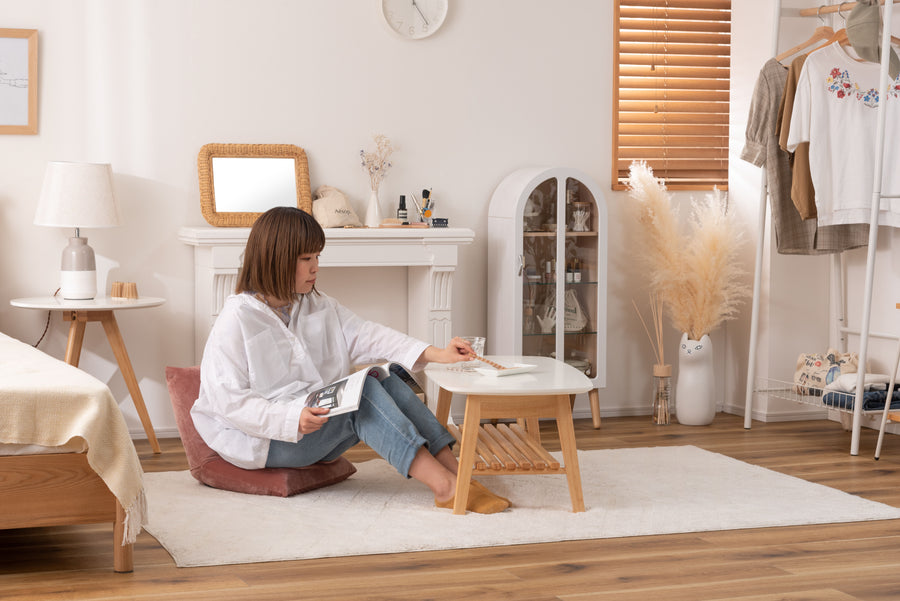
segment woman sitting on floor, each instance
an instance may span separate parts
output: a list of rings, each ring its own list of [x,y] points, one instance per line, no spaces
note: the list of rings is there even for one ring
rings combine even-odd
[[[329,409],[305,406],[308,393],[349,375],[353,365],[389,359],[417,372],[429,362],[450,363],[467,360],[473,349],[461,338],[454,339],[442,350],[380,324],[364,320],[315,288],[319,258],[325,244],[325,233],[312,216],[294,207],[276,207],[262,214],[253,225],[247,243],[235,294],[227,298],[208,338],[202,359],[200,394],[191,412],[195,426],[207,445],[233,464],[250,470],[266,467],[300,467],[335,459],[362,440],[404,476],[417,479],[432,489],[437,507],[452,508],[458,463],[450,448],[454,438],[399,376],[393,375],[381,382],[367,376],[358,411],[328,417]],[[480,513],[495,513],[509,508],[509,502],[474,481],[466,509]]]

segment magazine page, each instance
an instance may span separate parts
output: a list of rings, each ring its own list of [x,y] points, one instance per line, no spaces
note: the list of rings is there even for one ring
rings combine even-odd
[[[330,409],[329,415],[337,415],[353,411],[358,408],[366,375],[366,370],[362,370],[310,393],[307,398],[306,405],[312,407],[324,407]]]
[[[425,392],[421,384],[412,373],[399,363],[390,362],[379,365],[373,365],[368,368],[368,373],[380,381],[382,381],[392,375],[396,375],[412,389],[414,393],[418,394]]]

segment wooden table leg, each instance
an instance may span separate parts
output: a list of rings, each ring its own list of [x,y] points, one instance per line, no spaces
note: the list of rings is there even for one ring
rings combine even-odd
[[[577,453],[577,448],[571,411],[568,395],[558,395],[557,400],[557,412],[556,419],[560,442],[565,464],[565,471],[568,483],[573,508],[573,512],[585,512],[581,479]]]
[[[160,454],[161,450],[157,439],[143,398],[118,326],[112,310],[96,312],[102,324],[132,399],[154,453]]]
[[[80,354],[83,342],[85,328],[86,322],[83,315],[79,315],[78,312],[73,312],[66,317],[71,320],[68,337],[65,358],[65,362],[77,368],[80,360]]]
[[[590,403],[593,425],[594,429],[599,429],[601,426],[601,419],[599,403],[599,392],[597,389],[593,389],[588,392]]]
[[[454,515],[465,515],[467,501],[472,474],[480,420],[480,401],[467,398],[462,435],[460,443],[459,462],[453,511]]]
[[[440,388],[438,392],[438,397],[435,416],[441,425],[447,425],[449,420],[449,415],[451,407],[452,393],[442,388]]]

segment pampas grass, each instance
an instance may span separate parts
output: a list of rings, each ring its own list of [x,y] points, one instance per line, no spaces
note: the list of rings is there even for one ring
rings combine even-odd
[[[717,189],[700,201],[692,201],[692,212],[688,221],[689,231],[682,236],[678,213],[663,182],[654,177],[651,168],[642,161],[631,164],[628,186],[637,218],[644,232],[643,238],[636,246],[650,276],[650,288],[657,294],[674,327],[696,340],[709,333],[724,321],[735,317],[741,301],[749,294],[749,290],[741,281],[742,272],[735,261],[741,242],[741,235],[728,212],[726,196]]]

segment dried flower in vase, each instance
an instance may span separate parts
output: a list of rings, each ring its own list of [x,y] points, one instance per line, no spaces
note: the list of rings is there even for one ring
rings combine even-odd
[[[379,134],[374,136],[376,147],[374,151],[360,150],[361,163],[369,178],[371,191],[377,192],[384,177],[392,164],[389,159],[394,149],[390,140],[384,135]]]
[[[635,162],[631,165],[628,185],[629,193],[645,236],[636,246],[650,274],[650,288],[659,295],[660,305],[665,307],[675,327],[695,341],[709,333],[724,321],[735,317],[738,305],[750,290],[741,280],[743,273],[737,262],[737,255],[743,239],[728,210],[725,196],[717,188],[702,201],[693,201],[689,229],[685,235],[680,235],[678,216],[663,182],[654,177],[651,168],[643,162]]]

